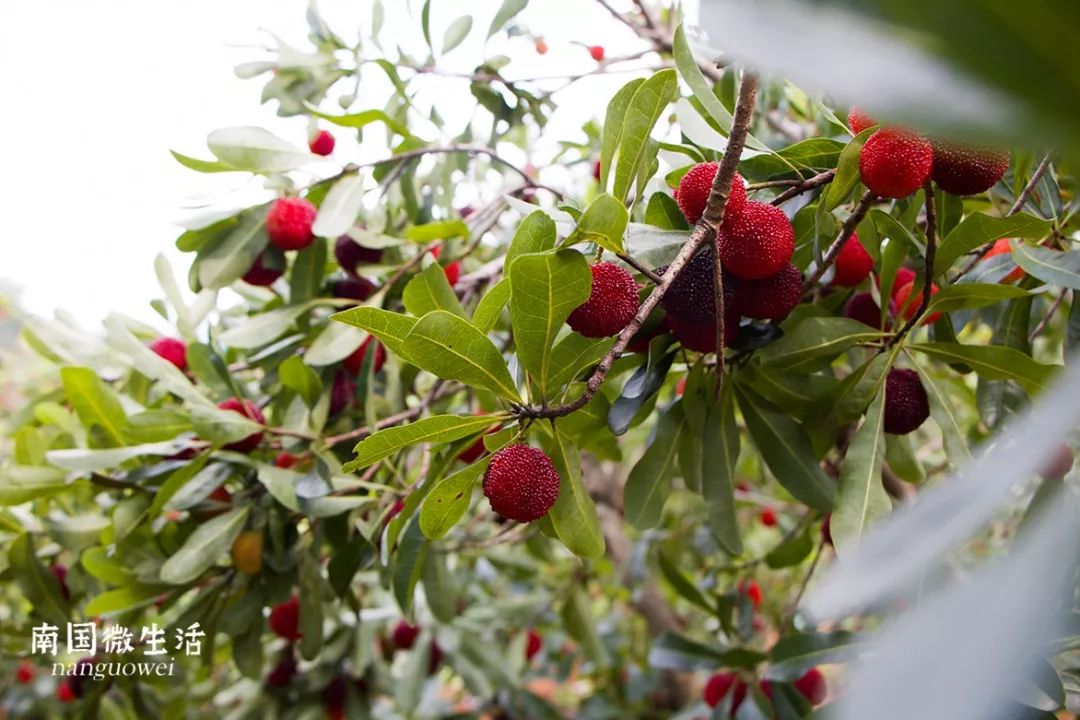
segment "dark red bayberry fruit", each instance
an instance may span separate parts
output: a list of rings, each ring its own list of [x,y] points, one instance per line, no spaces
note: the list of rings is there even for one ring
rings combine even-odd
[[[70,592],[66,581],[68,572],[67,568],[63,564],[57,563],[50,566],[50,571],[58,582],[61,594],[65,601],[70,601]]]
[[[762,320],[782,320],[798,305],[802,295],[802,274],[796,266],[789,263],[775,275],[758,280],[743,280],[738,283],[736,294],[736,306],[739,313],[747,317]]]
[[[778,522],[778,519],[775,511],[770,508],[765,508],[760,512],[759,519],[763,526],[771,528],[776,526]]]
[[[880,308],[870,292],[855,293],[847,302],[844,307],[844,316],[861,322],[877,330],[883,330],[888,326],[888,322],[882,318]]]
[[[690,224],[696,224],[705,210],[719,166],[716,161],[696,164],[681,178],[674,195],[680,209]],[[737,172],[733,178],[724,216],[725,222],[741,213],[747,204],[747,195],[743,179]]]
[[[346,234],[336,239],[334,248],[335,258],[342,269],[354,277],[357,273],[357,267],[362,264],[376,264],[381,262],[383,250],[363,247]]]
[[[272,632],[278,636],[287,640],[294,641],[300,639],[301,635],[299,626],[300,614],[300,602],[298,597],[294,595],[286,601],[275,606],[271,609],[269,620],[269,626]]]
[[[187,367],[186,350],[186,344],[180,340],[168,337],[162,337],[155,340],[149,344],[149,348],[156,354],[172,364],[181,371],[185,371]]]
[[[268,253],[264,252],[257,257],[251,267],[241,279],[251,285],[262,287],[270,286],[283,275],[285,269],[284,260],[279,255],[275,257],[268,257]]]
[[[705,686],[703,696],[705,703],[711,707],[717,707],[729,692],[733,692],[731,706],[731,716],[733,717],[745,698],[747,689],[744,683],[734,673],[726,672],[720,672],[710,677]]]
[[[373,369],[376,373],[380,372],[384,365],[386,360],[386,352],[384,347],[373,336],[369,336],[359,347],[359,348],[347,357],[343,362],[344,367],[354,376],[359,375],[362,369],[366,354],[371,347],[374,346],[374,352]]]
[[[296,675],[298,668],[297,663],[293,655],[292,646],[289,646],[281,660],[274,666],[268,674],[265,681],[267,686],[279,688],[288,686]]]
[[[333,297],[364,301],[371,297],[378,289],[373,282],[363,277],[347,277],[338,279],[332,282],[331,289]]]
[[[574,331],[588,338],[601,338],[613,336],[622,331],[635,317],[638,307],[638,288],[629,272],[615,264],[608,262],[602,262],[591,266],[592,286],[589,298],[569,315],[567,322]]]
[[[309,139],[309,150],[314,154],[322,156],[328,156],[333,152],[335,145],[335,139],[333,135],[325,130],[320,130]]]
[[[318,211],[313,203],[303,198],[280,198],[271,205],[266,218],[266,231],[271,243],[283,251],[303,249],[310,245],[314,239],[312,227]]]
[[[238,413],[261,425],[265,423],[265,417],[259,408],[253,403],[247,400],[242,400],[238,398],[231,398],[218,404],[217,408]],[[263,438],[263,431],[258,431],[238,441],[225,445],[225,449],[243,453],[250,453],[259,446]]]
[[[334,374],[331,390],[329,412],[330,416],[334,416],[347,409],[352,403],[356,395],[357,386],[348,376],[345,372],[338,372]]]
[[[833,545],[833,539],[831,533],[831,512],[823,517],[823,520],[821,528],[822,540],[829,545]]]
[[[718,234],[717,243],[724,268],[740,278],[749,279],[759,279],[775,275],[791,260],[795,245],[795,233],[790,221],[781,209],[768,204],[749,200],[744,209],[736,216],[725,221]]]
[[[669,324],[683,326],[714,325],[716,316],[714,255],[709,247],[694,255],[672,283],[660,302],[661,306],[668,315]],[[724,292],[725,308],[730,308],[735,304],[736,294],[736,284],[731,275],[724,273]],[[661,275],[666,272],[666,268],[658,268],[656,272]]]
[[[889,198],[901,198],[909,196],[921,188],[930,176],[933,164],[934,155],[931,142],[907,129],[890,127],[879,130],[870,136],[861,149],[859,165],[862,182],[872,193]]]
[[[819,705],[824,702],[827,696],[827,684],[824,675],[816,668],[812,668],[793,683],[796,688],[812,705]]]
[[[295,466],[300,460],[298,457],[287,452],[281,452],[275,457],[274,464],[277,467],[283,469],[289,469]]]
[[[671,331],[667,316],[648,326],[643,326],[631,339],[626,348],[628,352],[639,353],[647,353],[649,349],[649,344],[653,339]]]
[[[502,516],[523,523],[533,522],[547,514],[558,498],[560,486],[560,478],[549,457],[542,451],[523,444],[514,444],[501,449],[493,455],[483,477],[483,492],[488,499],[493,511]]]
[[[712,353],[716,351],[716,332],[715,321],[703,323],[685,323],[669,318],[672,335],[687,349],[701,353]],[[725,312],[724,342],[725,346],[730,345],[738,335],[739,329],[739,315],[733,306]]]
[[[526,662],[531,662],[534,657],[541,652],[543,644],[542,636],[534,629],[530,629],[527,633],[525,652]]]
[[[421,631],[419,627],[411,624],[404,620],[400,620],[394,627],[391,634],[391,639],[396,649],[407,650],[412,648]]]
[[[72,702],[77,698],[71,687],[71,683],[70,679],[65,679],[57,686],[56,696],[59,702],[66,704]]]
[[[438,642],[433,639],[430,644],[429,649],[428,675],[434,675],[444,658],[444,653]]]
[[[912,432],[922,425],[930,414],[928,397],[917,371],[909,369],[892,368],[886,378],[885,391],[884,428],[885,433],[902,435]]]
[[[29,684],[33,679],[35,675],[35,668],[33,664],[25,660],[21,660],[17,665],[15,674],[16,680],[19,684]]]
[[[835,260],[833,285],[843,287],[855,287],[868,277],[873,270],[874,264],[873,259],[863,246],[856,233],[852,233],[849,239],[845,242]]]
[[[979,194],[987,191],[1000,181],[1007,171],[1010,163],[1010,151],[976,147],[936,139],[932,141],[933,153],[933,169],[931,177],[941,189],[951,194],[962,196]]]

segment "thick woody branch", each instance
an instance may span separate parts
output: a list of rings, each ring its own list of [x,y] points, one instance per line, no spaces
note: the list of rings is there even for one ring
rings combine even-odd
[[[876,198],[874,193],[867,191],[863,196],[853,212],[844,223],[838,236],[827,250],[815,272],[804,282],[804,290],[810,289],[816,284],[835,261],[844,245],[855,231],[858,225],[866,215]]]

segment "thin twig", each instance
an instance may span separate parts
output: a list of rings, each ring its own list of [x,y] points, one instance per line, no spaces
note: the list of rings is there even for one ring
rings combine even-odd
[[[905,336],[920,322],[931,302],[937,241],[936,224],[937,226],[936,210],[932,183],[928,180],[924,185],[927,241],[924,266],[924,275],[921,299],[918,307],[915,312],[898,333],[887,343],[886,347],[891,347],[902,341]]]
[[[814,176],[808,179],[798,182],[792,187],[776,196],[770,203],[775,206],[779,205],[791,198],[813,189],[832,182],[836,174],[836,170],[832,169]]]
[[[838,236],[827,250],[815,272],[804,282],[804,291],[814,286],[831,266],[835,261],[844,245],[855,231],[858,225],[867,214],[872,204],[876,199],[876,195],[868,190],[863,196],[853,212],[844,223]]]
[[[462,389],[461,385],[444,383],[441,379],[435,385],[421,404],[377,421],[370,425],[325,438],[323,442],[326,447],[332,447],[342,442],[354,439],[361,439],[379,430],[417,418],[436,402],[457,392]]]
[[[1029,342],[1033,342],[1046,328],[1059,308],[1061,307],[1069,291],[1068,287],[1061,290],[1061,291],[1048,310],[1034,329],[1029,336]]]
[[[649,279],[653,283],[658,285],[662,280],[661,276],[643,265],[637,260],[628,254],[621,253],[616,256],[624,262]]]
[[[793,618],[813,576],[820,562],[826,543],[823,538],[819,544],[812,562],[807,572],[801,581],[799,589],[790,609],[789,616],[789,621]]]

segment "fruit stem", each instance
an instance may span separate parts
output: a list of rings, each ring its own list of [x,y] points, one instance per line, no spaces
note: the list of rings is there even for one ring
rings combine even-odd
[[[924,184],[927,241],[924,266],[924,275],[921,301],[916,311],[899,332],[887,343],[886,347],[891,347],[899,343],[918,324],[931,303],[937,240],[936,226],[937,222],[936,209],[932,184],[929,180]]]
[[[844,245],[855,231],[858,225],[866,215],[877,196],[872,192],[868,190],[862,197],[855,209],[842,226],[840,233],[827,250],[815,272],[806,280],[803,286],[804,292],[812,288],[832,265],[835,261]]]
[[[770,203],[776,207],[791,198],[813,189],[832,182],[836,174],[836,169],[831,169],[797,183],[793,186],[776,196]]]

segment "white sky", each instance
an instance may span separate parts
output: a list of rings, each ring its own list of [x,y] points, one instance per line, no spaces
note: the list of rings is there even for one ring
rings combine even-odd
[[[232,206],[261,199],[261,185],[240,174],[204,175],[182,168],[168,153],[169,148],[206,158],[205,137],[213,128],[258,124],[300,145],[306,141],[306,119],[275,117],[275,105],[258,105],[263,79],[241,81],[232,74],[236,63],[263,58],[259,48],[271,40],[260,28],[273,30],[298,47],[306,47],[305,0],[39,0],[0,3],[0,78],[3,82],[0,189],[5,217],[0,229],[0,275],[22,289],[21,302],[33,313],[47,315],[62,308],[91,329],[112,309],[162,326],[148,301],[161,295],[151,266],[156,253],[165,252],[183,279],[190,258],[177,252],[172,244],[180,231],[173,223],[209,201]],[[480,42],[501,0],[432,0],[432,38],[439,48],[444,28],[460,13],[473,13],[475,21],[469,41],[438,64],[450,70],[469,71],[487,54],[508,54],[516,60],[506,74],[517,78],[579,72],[593,67],[584,49],[571,43],[604,44],[610,57],[640,50],[638,40],[596,4],[587,0],[534,0],[518,20],[546,38],[552,50],[542,58],[533,51],[530,39],[494,39],[485,55]],[[602,117],[608,97],[630,76],[617,74],[580,82],[558,97],[560,107],[546,137],[582,139],[577,129],[588,117]],[[387,12],[383,46],[402,45],[420,56],[424,47],[418,24],[403,0],[384,0]],[[320,5],[332,28],[350,42],[371,17],[371,0],[322,0]],[[465,81],[433,78],[444,118],[466,118],[473,104]],[[363,150],[339,137],[339,158],[350,160],[384,157],[385,149],[366,145]],[[353,105],[353,111],[382,106],[387,97],[381,85],[372,90],[372,102]],[[324,107],[336,113],[335,92]],[[613,0],[616,7],[629,7],[629,0]]]

